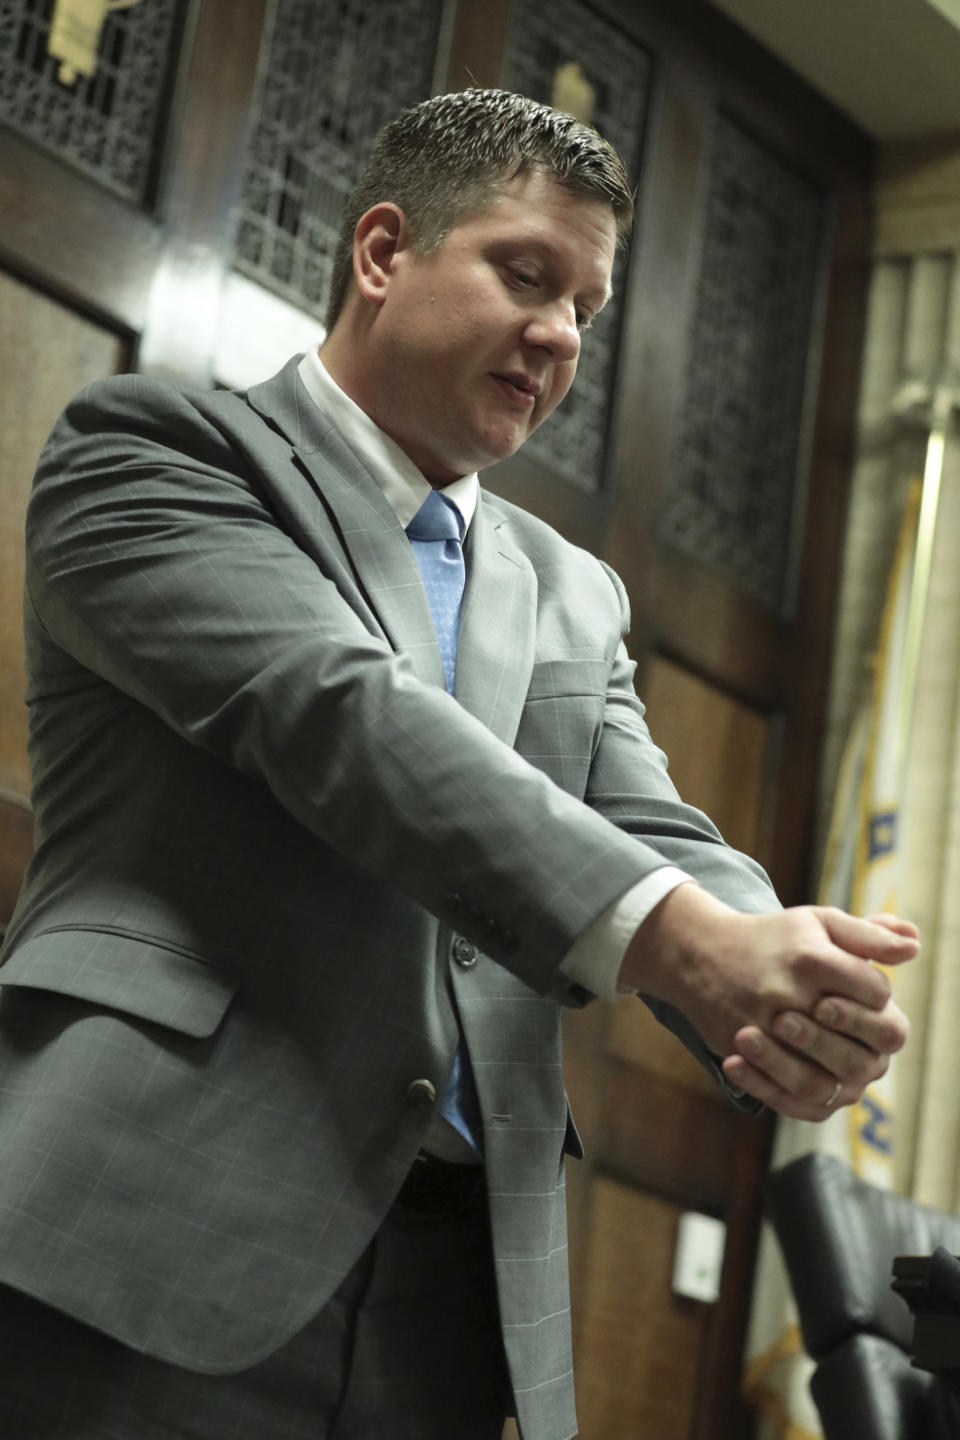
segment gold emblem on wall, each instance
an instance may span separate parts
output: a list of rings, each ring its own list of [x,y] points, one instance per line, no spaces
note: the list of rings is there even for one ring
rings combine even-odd
[[[553,108],[573,116],[584,124],[592,124],[597,99],[596,90],[585,75],[578,61],[570,61],[557,68],[554,74],[550,103]]]
[[[61,62],[58,73],[59,82],[68,85],[73,84],[78,75],[91,76],[96,72],[100,34],[109,11],[131,7],[139,0],[56,0],[47,47],[50,55]]]

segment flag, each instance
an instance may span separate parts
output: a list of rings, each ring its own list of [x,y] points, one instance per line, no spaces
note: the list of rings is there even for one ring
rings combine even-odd
[[[889,580],[878,642],[869,682],[847,739],[836,790],[818,901],[862,915],[898,911],[902,854],[900,849],[903,770],[910,713],[913,576],[922,489],[919,479],[910,485]],[[762,1413],[757,1440],[818,1440],[822,1432],[808,1386],[814,1366],[805,1353],[786,1271],[772,1229],[765,1224],[761,1236],[747,1348],[744,1390],[748,1402]],[[888,1188],[893,1184],[894,1114],[896,1061],[883,1077],[869,1086],[858,1104],[840,1109],[822,1124],[786,1119],[779,1120],[772,1161],[776,1169],[813,1150],[835,1155],[872,1184]]]

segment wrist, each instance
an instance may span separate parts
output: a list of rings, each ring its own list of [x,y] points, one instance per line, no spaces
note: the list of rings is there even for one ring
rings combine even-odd
[[[628,944],[618,978],[618,983],[684,1010],[692,993],[697,993],[705,983],[707,965],[713,946],[710,941],[717,928],[739,913],[704,890],[695,881],[686,881],[675,888],[659,902],[639,926]]]

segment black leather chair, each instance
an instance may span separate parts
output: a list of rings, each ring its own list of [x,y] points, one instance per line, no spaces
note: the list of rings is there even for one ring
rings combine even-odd
[[[892,1263],[897,1255],[928,1256],[939,1246],[960,1254],[960,1219],[870,1185],[833,1157],[810,1153],[768,1176],[766,1207],[781,1246],[797,1304],[805,1345],[816,1366],[811,1388],[827,1440],[960,1440],[960,1401],[953,1377],[916,1369],[911,1362],[914,1319],[905,1301],[891,1290]]]

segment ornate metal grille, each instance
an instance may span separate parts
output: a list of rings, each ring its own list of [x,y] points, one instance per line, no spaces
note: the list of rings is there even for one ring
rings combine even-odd
[[[711,567],[773,611],[783,608],[788,571],[811,322],[823,226],[823,196],[729,118],[716,114],[702,256],[688,347],[685,396],[659,524],[660,537]]]
[[[641,151],[651,70],[651,56],[614,25],[575,0],[551,0],[550,5],[534,6],[519,0],[511,5],[506,80],[507,87],[566,110],[564,81],[585,106],[577,115],[594,126],[635,170]],[[614,297],[584,336],[576,384],[555,414],[526,444],[523,451],[578,488],[593,493],[601,486],[614,390],[626,269],[625,256],[619,255],[613,272]]]
[[[236,267],[298,306],[323,316],[343,206],[379,128],[403,107],[428,96],[443,0],[277,0],[264,53],[235,245]]]
[[[109,13],[101,32],[96,73],[67,85],[58,80],[58,62],[46,53],[55,0],[0,0],[0,120],[129,200],[146,205],[155,168],[159,130],[173,61],[178,50],[182,25],[180,0],[144,0],[130,8]]]

